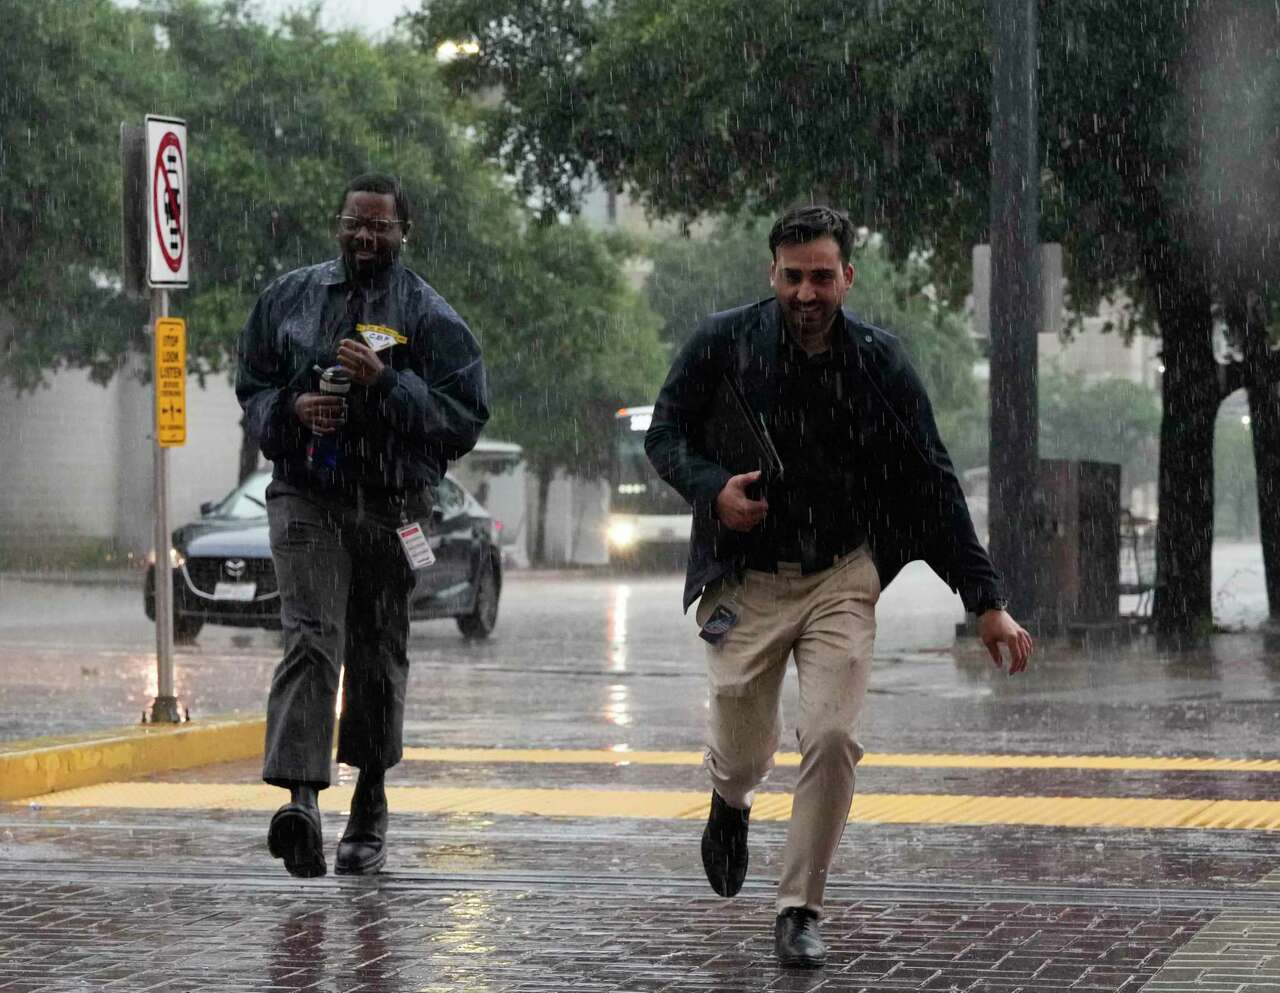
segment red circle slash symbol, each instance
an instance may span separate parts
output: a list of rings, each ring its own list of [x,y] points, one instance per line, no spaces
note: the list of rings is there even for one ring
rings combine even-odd
[[[186,227],[182,213],[180,192],[185,188],[185,160],[179,139],[174,132],[167,132],[160,141],[156,155],[152,185],[153,197],[152,211],[156,236],[163,257],[170,270],[175,273],[181,270],[185,251]]]

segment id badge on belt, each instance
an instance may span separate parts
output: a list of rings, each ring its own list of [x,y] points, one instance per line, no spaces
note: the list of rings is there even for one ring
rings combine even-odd
[[[738,621],[738,615],[726,605],[718,605],[702,626],[698,635],[704,640],[713,645],[718,645]]]
[[[417,521],[397,527],[397,533],[408,561],[412,569],[417,570],[431,566],[436,560],[423,527]]]
[[[699,636],[713,646],[718,646],[737,623],[739,619],[739,609],[738,600],[740,592],[740,588],[735,588],[732,593],[727,604],[722,603],[716,606],[699,630]]]

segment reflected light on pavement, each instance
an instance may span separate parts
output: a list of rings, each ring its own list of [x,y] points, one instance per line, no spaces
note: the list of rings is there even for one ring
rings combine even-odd
[[[148,705],[158,696],[158,679],[157,658],[155,654],[147,656],[134,656],[131,660],[132,665],[142,668],[145,681],[145,697]]]
[[[632,722],[629,704],[629,688],[622,684],[612,684],[608,689],[609,700],[606,705],[604,715],[607,721],[620,727],[628,727]]]
[[[447,930],[436,936],[431,940],[448,945],[450,953],[479,954],[488,954],[496,951],[495,946],[483,939],[483,930],[489,928],[497,915],[491,900],[483,893],[472,891],[459,894],[446,910],[450,926]],[[465,985],[455,985],[462,976],[455,976],[450,988],[462,993],[470,988]],[[478,984],[475,989],[488,989]]]
[[[609,643],[609,671],[622,672],[627,671],[628,603],[631,593],[631,588],[623,583],[614,588],[614,594],[607,611],[607,636]]]

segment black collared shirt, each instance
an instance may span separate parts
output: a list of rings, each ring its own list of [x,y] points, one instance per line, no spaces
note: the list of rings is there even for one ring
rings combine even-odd
[[[766,496],[770,507],[748,554],[747,568],[775,571],[778,561],[799,563],[805,575],[830,567],[835,559],[859,547],[868,537],[862,434],[857,409],[847,392],[852,385],[844,371],[843,354],[845,332],[842,315],[838,315],[830,350],[810,357],[783,330],[779,347],[780,388],[767,422],[785,470],[783,480],[770,484]]]

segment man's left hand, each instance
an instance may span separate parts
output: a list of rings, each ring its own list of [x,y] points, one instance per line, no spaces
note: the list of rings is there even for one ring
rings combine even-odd
[[[1009,671],[1010,675],[1023,671],[1027,668],[1033,649],[1033,638],[1005,610],[989,609],[978,617],[979,638],[986,647],[995,665],[1001,668],[1004,664],[999,646],[1004,645],[1008,650],[1010,656]]]
[[[349,372],[354,382],[363,386],[370,386],[376,381],[383,367],[383,363],[374,350],[364,343],[350,339],[343,339],[339,344],[337,352],[337,362]]]

